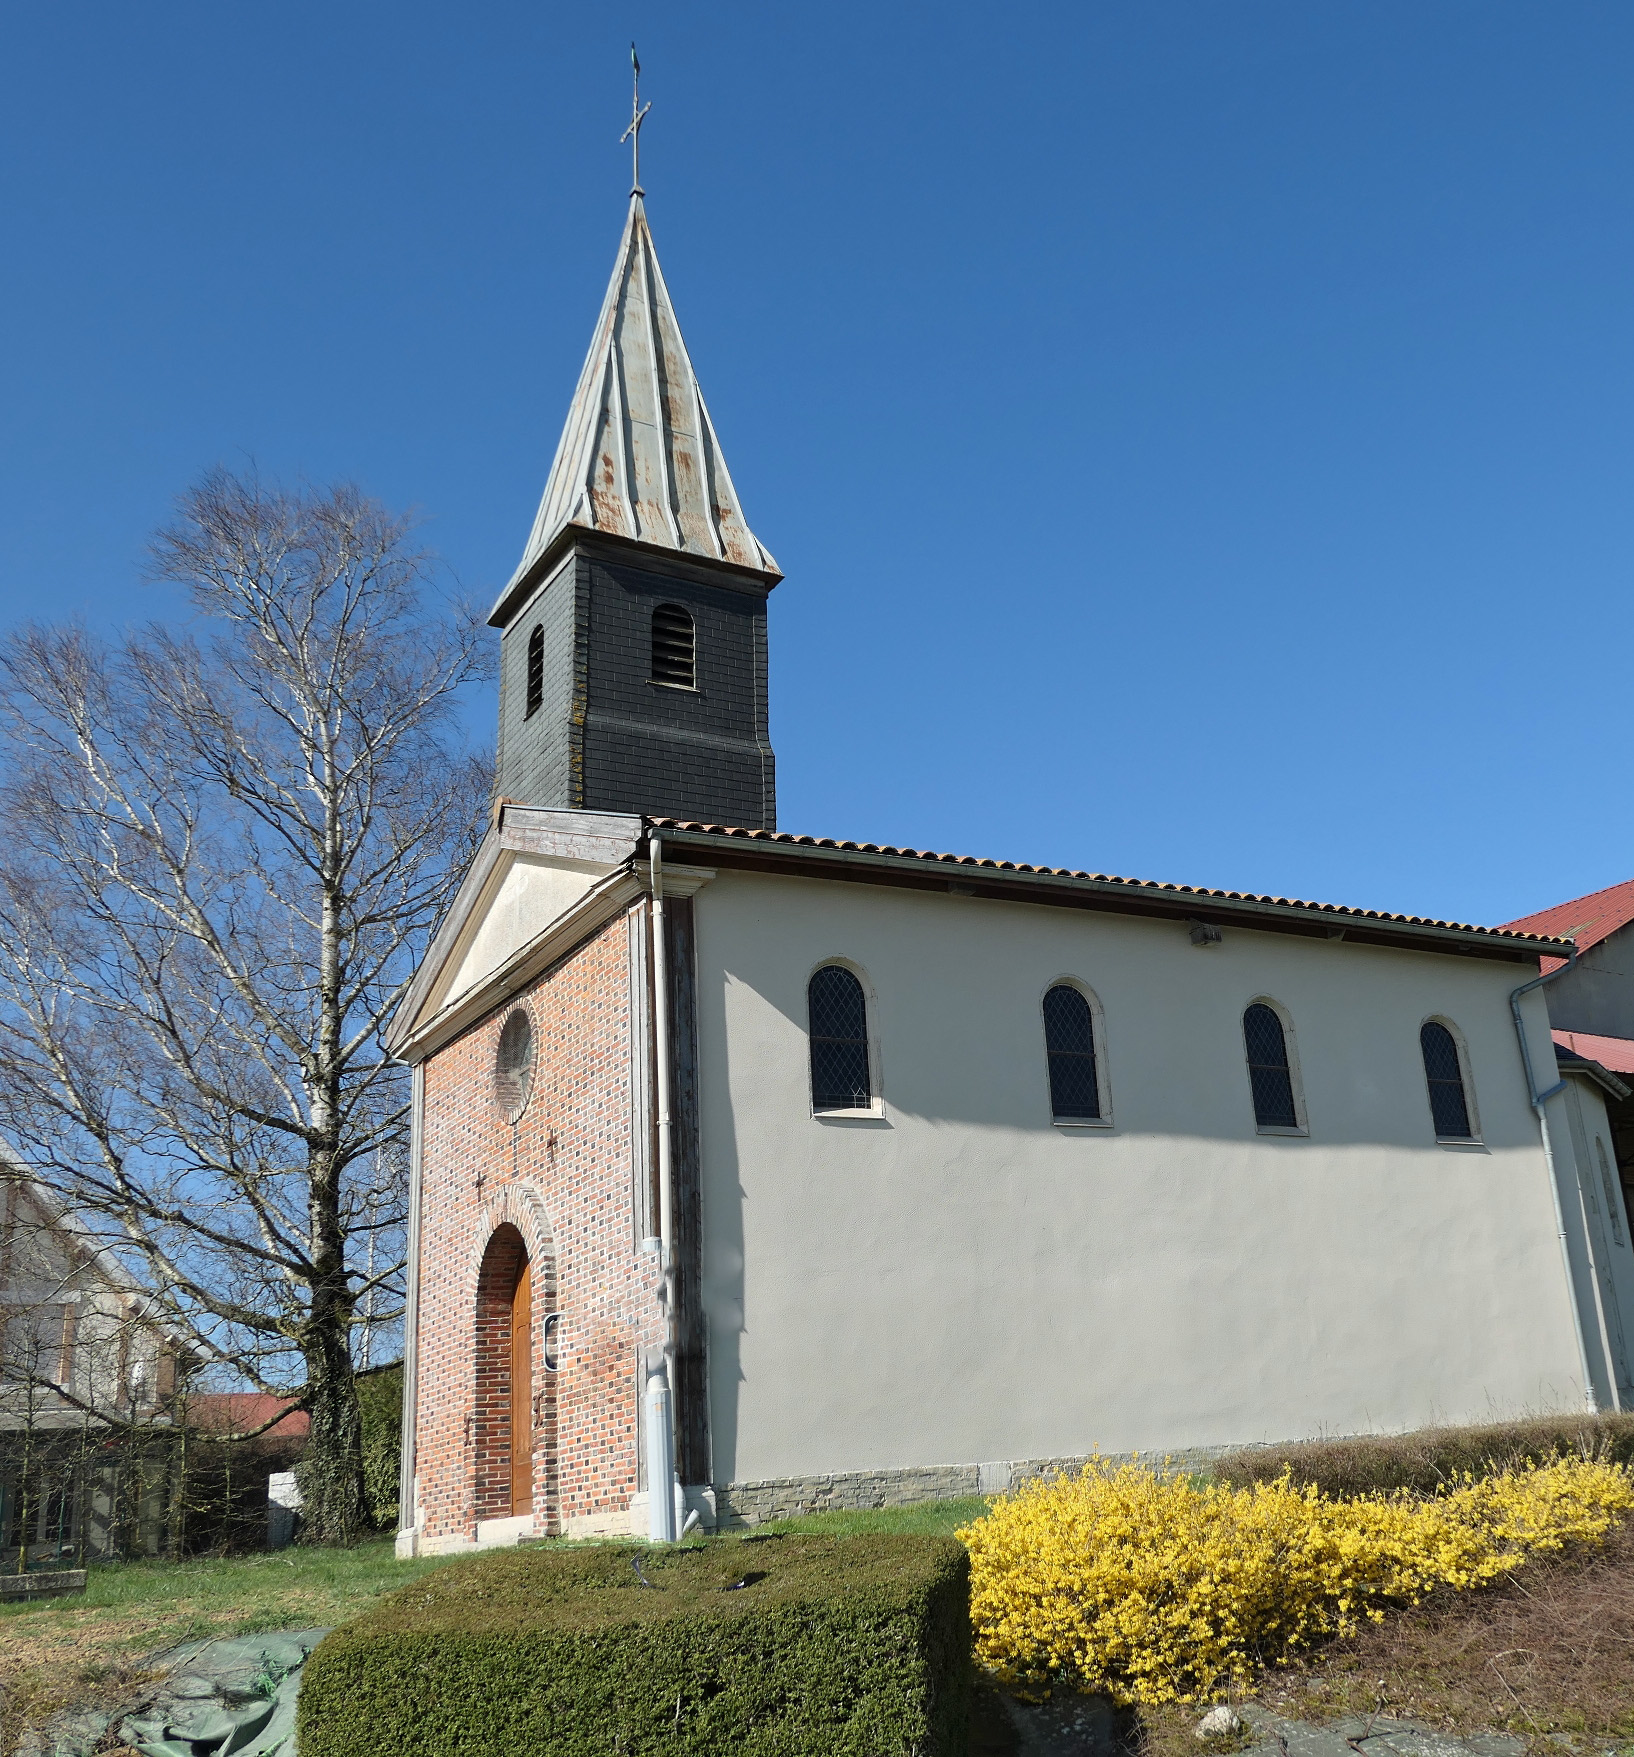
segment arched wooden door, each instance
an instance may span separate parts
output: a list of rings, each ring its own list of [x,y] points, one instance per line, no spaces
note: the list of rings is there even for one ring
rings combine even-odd
[[[548,1515],[554,1500],[554,1422],[548,1375],[537,1355],[535,1304],[549,1301],[553,1288],[550,1257],[544,1253],[536,1270],[520,1230],[508,1223],[495,1229],[484,1254],[477,1289],[474,1395],[474,1500],[477,1521],[534,1514],[536,1470],[541,1471],[540,1510]]]
[[[511,1300],[510,1343],[510,1511],[513,1516],[532,1513],[534,1432],[532,1285],[531,1262],[523,1256]]]

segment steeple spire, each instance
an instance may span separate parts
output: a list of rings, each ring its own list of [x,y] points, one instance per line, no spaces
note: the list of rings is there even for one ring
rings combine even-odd
[[[598,532],[780,578],[777,563],[746,522],[694,372],[657,259],[640,191],[633,193],[613,273],[523,558],[491,620],[502,623],[504,609],[569,526]]]

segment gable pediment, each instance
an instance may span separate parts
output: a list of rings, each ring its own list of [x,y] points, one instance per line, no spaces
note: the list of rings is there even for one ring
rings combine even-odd
[[[485,839],[387,1034],[388,1047],[397,1052],[421,1027],[487,981],[564,916],[594,888],[631,860],[644,828],[640,817],[569,810],[542,810],[505,804]]]

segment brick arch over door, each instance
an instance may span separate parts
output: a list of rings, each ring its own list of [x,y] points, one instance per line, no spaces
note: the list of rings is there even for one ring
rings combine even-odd
[[[475,1332],[471,1470],[475,1517],[478,1521],[530,1513],[540,1534],[555,1534],[559,1529],[558,1464],[554,1374],[544,1369],[544,1321],[557,1310],[554,1247],[543,1205],[535,1192],[511,1185],[485,1203],[486,1235],[472,1265],[471,1300]]]

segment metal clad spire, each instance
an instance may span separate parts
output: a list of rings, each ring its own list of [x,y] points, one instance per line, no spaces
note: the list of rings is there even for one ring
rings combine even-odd
[[[637,181],[613,272],[522,561],[495,610],[495,617],[567,527],[610,533],[659,548],[779,576],[777,563],[748,527],[690,360],[655,251]],[[638,151],[640,123],[650,107],[635,103],[627,137]],[[638,81],[639,67],[632,44],[632,65]]]

